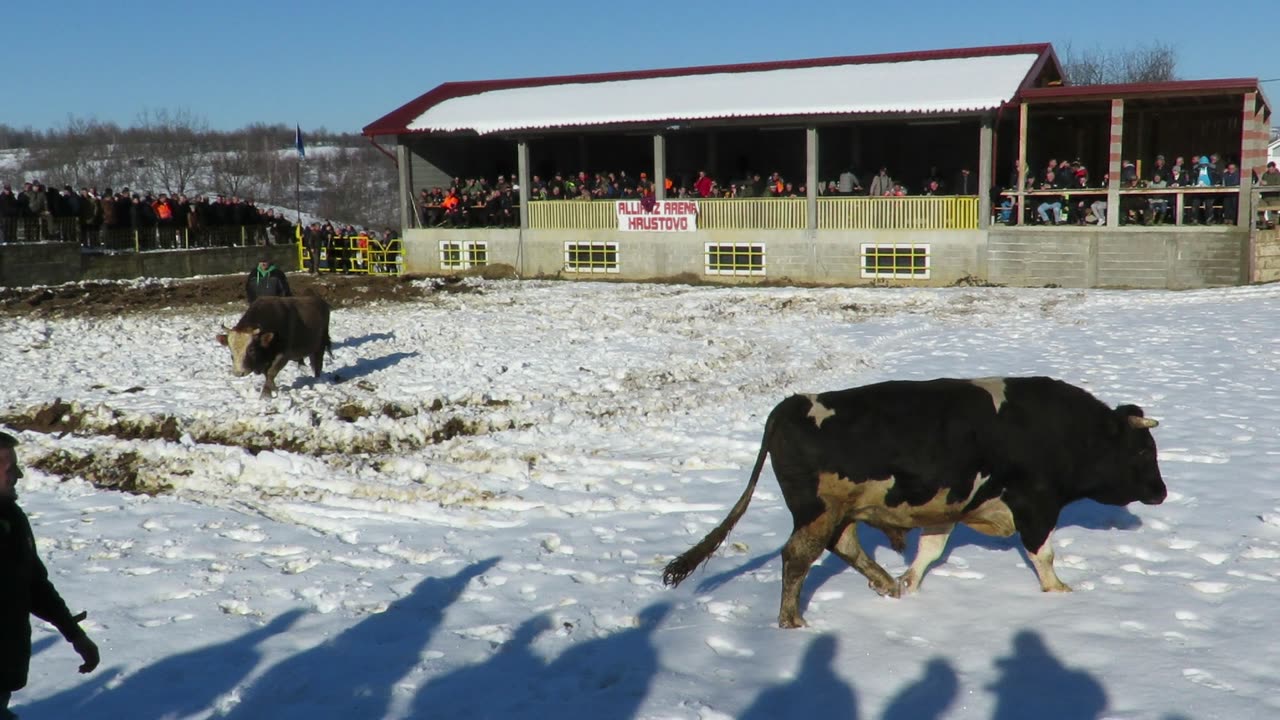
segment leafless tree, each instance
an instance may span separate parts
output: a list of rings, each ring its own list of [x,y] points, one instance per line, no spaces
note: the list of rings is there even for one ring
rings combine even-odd
[[[1170,45],[1158,43],[1152,45],[1108,50],[1098,47],[1088,50],[1078,50],[1070,44],[1065,45],[1059,57],[1068,85],[1089,85],[1123,83],[1140,83],[1176,80],[1177,51]]]
[[[146,178],[150,184],[171,194],[186,193],[197,176],[208,173],[210,160],[205,152],[204,142],[209,134],[207,121],[184,109],[174,110],[161,109],[156,111],[144,110],[139,117],[139,149],[146,162]]]

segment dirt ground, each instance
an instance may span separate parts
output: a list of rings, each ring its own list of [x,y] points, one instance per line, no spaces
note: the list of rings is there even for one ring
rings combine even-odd
[[[97,281],[74,283],[51,287],[0,288],[0,317],[58,317],[115,315],[188,309],[194,307],[244,303],[247,273],[189,279],[141,280],[131,282]],[[471,292],[474,286],[463,283],[459,277],[427,278],[420,276],[380,276],[292,273],[287,277],[294,294],[302,294],[313,288],[334,307],[351,307],[373,302],[415,301],[439,292]],[[503,273],[495,269],[485,275],[501,277]]]

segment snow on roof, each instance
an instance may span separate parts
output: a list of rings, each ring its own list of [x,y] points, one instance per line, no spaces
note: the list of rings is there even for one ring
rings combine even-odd
[[[741,72],[722,72],[496,89],[442,100],[426,108],[406,125],[408,131],[474,131],[480,134],[551,127],[749,117],[871,113],[963,113],[995,108],[1012,99],[1041,55],[1026,53],[874,63],[854,63]]]

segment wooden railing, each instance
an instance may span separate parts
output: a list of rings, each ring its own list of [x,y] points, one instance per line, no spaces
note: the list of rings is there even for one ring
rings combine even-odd
[[[969,230],[978,228],[979,205],[977,196],[927,196],[923,197],[843,197],[818,198],[818,230],[877,229]]]
[[[891,230],[895,229],[954,230],[978,229],[979,199],[974,196],[934,196],[930,197],[818,197],[818,230]],[[802,198],[752,198],[748,199],[698,199],[698,229],[739,230],[804,230],[807,224],[806,200]],[[529,224],[533,229],[616,229],[618,225],[614,203],[610,201],[549,201],[529,202]]]

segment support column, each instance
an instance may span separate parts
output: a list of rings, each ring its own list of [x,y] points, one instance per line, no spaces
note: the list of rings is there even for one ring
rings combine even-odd
[[[399,189],[401,200],[400,215],[401,237],[410,228],[419,226],[416,197],[413,192],[411,165],[411,157],[408,146],[398,143],[396,152]]]
[[[653,180],[655,188],[655,198],[660,201],[667,199],[665,185],[666,174],[665,159],[665,137],[661,134],[655,134],[653,140]]]
[[[993,118],[988,114],[981,118],[979,137],[978,183],[979,205],[978,227],[984,229],[989,227],[992,210],[991,193],[993,182],[992,174],[993,162]]]
[[[811,232],[817,229],[818,141],[818,134],[817,127],[806,127],[806,227]]]
[[[517,182],[519,186],[518,199],[520,210],[519,214],[521,231],[529,228],[529,201],[531,188],[530,184],[529,151],[528,141],[522,140],[517,142]]]
[[[1243,104],[1239,200],[1236,222],[1238,227],[1252,227],[1255,216],[1253,206],[1253,185],[1252,176],[1255,171],[1260,174],[1265,171],[1266,149],[1269,138],[1269,131],[1261,122],[1257,108],[1257,98],[1256,93],[1251,92],[1244,95]]]
[[[710,177],[715,178],[720,178],[721,174],[718,163],[718,133],[713,130],[709,130],[707,136],[707,153],[706,164],[704,168]]]
[[[1113,99],[1111,103],[1109,154],[1108,168],[1109,180],[1107,191],[1107,214],[1106,225],[1109,229],[1118,227],[1121,210],[1120,205],[1120,196],[1123,144],[1124,99]]]
[[[1028,119],[1028,106],[1025,102],[1020,104],[1019,117],[1018,161],[1017,172],[1016,205],[1014,216],[1014,224],[1019,225],[1023,224],[1027,209],[1026,205],[1031,200],[1025,195],[1027,172],[1027,141]]]

